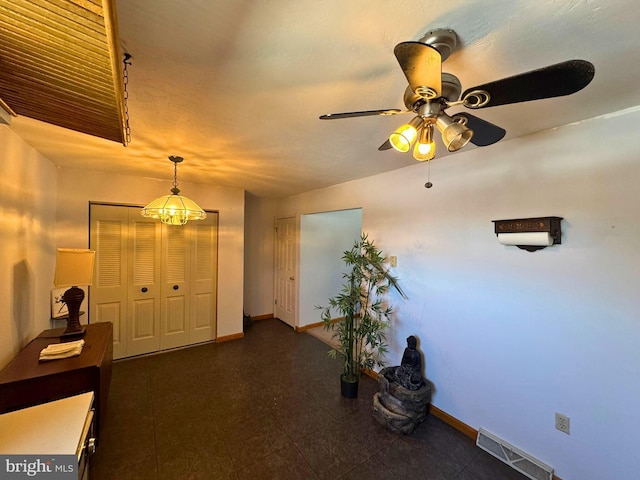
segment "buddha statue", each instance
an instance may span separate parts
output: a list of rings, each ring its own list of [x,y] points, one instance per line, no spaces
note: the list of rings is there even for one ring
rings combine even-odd
[[[417,339],[413,336],[409,336],[407,339],[407,346],[404,351],[400,366],[395,369],[395,380],[403,387],[410,390],[417,390],[423,385],[422,370],[422,360],[420,352],[417,349]]]

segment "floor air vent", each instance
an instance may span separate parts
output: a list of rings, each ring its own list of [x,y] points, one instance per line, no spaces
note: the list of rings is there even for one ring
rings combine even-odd
[[[553,470],[552,468],[504,441],[484,430],[479,429],[476,445],[523,474],[533,480],[553,480]]]

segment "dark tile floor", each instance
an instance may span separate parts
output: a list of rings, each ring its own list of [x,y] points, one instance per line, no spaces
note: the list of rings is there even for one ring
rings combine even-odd
[[[526,478],[476,447],[473,441],[431,415],[409,436],[394,434],[376,422],[372,416],[372,398],[378,383],[367,377],[362,379],[358,398],[350,401],[341,397],[339,391],[340,362],[328,358],[326,345],[310,335],[299,333],[277,320],[264,320],[250,327],[244,339],[217,344],[208,344],[115,363],[106,420],[90,472],[91,480],[134,480],[159,479],[290,480],[313,479],[372,480],[426,479],[431,480],[521,480]]]

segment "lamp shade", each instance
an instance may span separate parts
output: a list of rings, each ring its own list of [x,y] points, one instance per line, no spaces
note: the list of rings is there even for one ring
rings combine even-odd
[[[424,120],[419,116],[415,116],[410,122],[399,127],[390,135],[389,140],[392,147],[402,153],[410,151],[409,150],[416,140],[418,136],[418,130],[423,127]]]
[[[58,248],[56,258],[56,264],[54,280],[54,285],[59,288],[64,287],[84,285],[92,285],[95,259],[95,251],[84,249],[80,249]]]
[[[433,140],[433,124],[429,124],[424,126],[420,133],[419,139],[415,145],[413,156],[417,161],[425,161],[433,159],[435,155],[435,143]]]
[[[187,197],[182,196],[175,194],[160,197],[154,200],[141,210],[141,215],[144,217],[160,219],[160,222],[171,225],[182,225],[186,224],[188,220],[201,220],[206,218],[206,212],[199,207],[196,203]]]
[[[473,135],[473,131],[446,114],[440,114],[436,120],[436,126],[442,134],[442,139],[449,152],[454,152],[464,147],[471,139]]]

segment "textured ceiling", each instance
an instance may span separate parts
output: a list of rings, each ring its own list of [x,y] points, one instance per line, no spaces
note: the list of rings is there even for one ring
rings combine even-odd
[[[255,195],[276,197],[298,193],[414,164],[410,154],[376,150],[390,132],[410,116],[367,117],[328,121],[317,120],[323,113],[404,107],[401,99],[407,82],[392,52],[398,42],[420,39],[428,30],[445,27],[455,30],[461,44],[442,66],[461,80],[463,89],[570,59],[585,59],[595,64],[595,79],[583,90],[570,96],[477,110],[472,113],[506,129],[508,139],[640,105],[640,10],[632,0],[484,0],[480,1],[442,0],[309,0],[231,1],[120,0],[117,9],[121,48],[133,56],[129,70],[129,112],[132,139],[129,147],[20,116],[13,119],[12,128],[57,165],[168,179],[173,177],[168,155],[184,156],[179,172],[180,181],[246,189]],[[468,145],[458,153],[448,154],[440,143],[435,162],[455,161],[455,156],[473,148],[493,148]],[[449,114],[465,109],[457,106]]]

